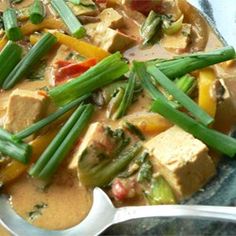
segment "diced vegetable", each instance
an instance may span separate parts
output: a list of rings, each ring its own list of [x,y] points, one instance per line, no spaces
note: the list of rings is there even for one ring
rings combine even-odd
[[[48,125],[63,115],[70,110],[74,108],[79,105],[79,104],[90,96],[90,94],[88,94],[76,99],[70,103],[67,104],[63,107],[58,110],[47,117],[35,123],[29,127],[21,131],[13,136],[13,139],[18,140],[22,140],[35,133],[44,127]],[[0,137],[1,139],[1,135]]]
[[[132,102],[134,93],[135,83],[136,80],[135,77],[136,76],[134,72],[131,72],[130,77],[129,76],[127,87],[125,89],[124,94],[120,103],[117,109],[112,116],[112,119],[118,119],[125,115],[129,106]]]
[[[129,193],[129,189],[120,181],[122,180],[116,179],[115,180],[112,184],[112,193],[116,200],[120,201],[124,201],[127,197]]]
[[[50,18],[46,18],[39,24],[34,24],[30,22],[28,22],[21,27],[21,30],[24,35],[30,35],[35,32],[38,31],[40,31],[46,29],[55,29],[60,30],[65,28],[65,27],[64,23],[60,20],[55,18],[49,17]]]
[[[0,153],[2,153],[4,155],[8,156],[17,160],[25,164],[28,163],[31,153],[31,147],[27,144],[20,142],[14,142],[12,139],[12,135],[6,131],[0,128]]]
[[[81,38],[85,36],[86,35],[86,31],[79,21],[67,5],[65,1],[63,0],[52,0],[51,3],[53,7],[58,13],[62,19],[69,29],[72,35],[78,38]]]
[[[229,46],[210,52],[199,53],[191,54],[183,56],[180,56],[170,60],[162,60],[152,61],[149,63],[154,63],[158,69],[162,71],[167,77],[171,79],[175,79],[195,70],[203,68],[222,62],[235,58],[235,51],[233,47]]]
[[[214,70],[210,68],[206,68],[206,69],[201,70],[199,74],[199,81],[198,85],[199,89],[198,103],[201,108],[207,112],[210,116],[215,117],[216,112],[217,104],[216,100],[211,93],[212,88],[213,84],[216,79],[216,76]]]
[[[176,203],[176,199],[171,188],[164,178],[160,176],[152,180],[151,188],[150,192],[145,192],[145,195],[151,205],[170,204],[174,204]]]
[[[181,30],[184,17],[184,15],[180,15],[182,16],[177,20],[178,21],[172,22],[167,18],[163,20],[163,24],[162,26],[164,33],[168,35],[172,35],[180,31]]]
[[[49,33],[46,33],[39,42],[35,45],[33,47],[11,72],[6,79],[3,84],[3,88],[6,90],[12,88],[22,77],[26,75],[30,68],[38,62],[51,48],[56,42],[56,37]]]
[[[149,14],[141,28],[141,36],[143,37],[144,41],[143,43],[144,45],[150,42],[156,34],[160,28],[162,20],[160,15],[159,15],[152,10]]]
[[[117,158],[110,158],[108,157],[101,160],[97,163],[91,162],[91,161],[88,157],[89,153],[87,153],[85,149],[80,158],[78,166],[79,179],[83,185],[91,187],[96,187],[94,186],[102,187],[106,186],[121,172],[125,169],[128,165],[138,154],[141,150],[142,147],[140,143],[137,143],[121,152]]]
[[[111,83],[119,78],[128,71],[128,65],[121,58],[121,54],[118,52],[104,59],[96,65],[77,78],[68,82],[68,83],[58,86],[50,90],[49,93],[53,100],[58,104],[65,104],[75,99],[80,96],[93,91],[106,85]]]
[[[155,66],[148,66],[147,70],[156,80],[161,86],[165,89],[182,105],[189,111],[190,111],[192,115],[205,125],[209,125],[210,124],[214,121],[212,117],[211,117],[206,113],[190,98],[183,92],[177,88],[171,80],[167,77]]]
[[[191,133],[192,135],[200,140],[210,147],[214,149],[231,157],[234,157],[236,153],[236,139],[234,139],[230,137],[215,130],[210,129],[199,123],[185,114],[173,108],[165,102],[158,100],[153,103],[152,107],[152,111],[157,112],[173,123],[177,125],[183,129],[187,132]]]
[[[123,118],[125,120],[122,120],[122,125],[126,122],[128,122],[135,126],[145,135],[156,135],[166,130],[172,126],[172,124],[167,120],[163,117],[158,114],[149,112],[137,112],[139,113],[132,114]]]
[[[18,26],[16,13],[14,9],[8,8],[8,9],[4,11],[3,16],[3,20],[6,34],[9,40],[16,41],[17,41],[23,38],[23,35],[19,27]]]
[[[23,51],[22,48],[13,42],[11,41],[10,40],[0,53],[0,64],[2,69],[0,71],[0,88],[4,81],[10,73],[20,60]]]
[[[94,58],[92,58],[85,61],[77,63],[69,63],[69,64],[59,68],[57,70],[55,73],[55,80],[56,84],[60,83],[68,79],[70,79],[78,76],[85,72],[93,66],[96,65],[96,59]]]
[[[46,14],[44,5],[43,4],[41,1],[42,0],[34,0],[34,2],[31,7],[30,10],[30,21],[34,24],[38,24],[42,22]]]
[[[75,38],[69,36],[59,32],[55,32],[54,35],[56,36],[59,43],[63,44],[79,53],[82,56],[89,58],[96,58],[98,62],[111,54],[100,48],[88,43]]]
[[[60,164],[72,147],[76,140],[83,130],[88,123],[92,115],[93,111],[93,105],[84,105],[76,109],[76,110],[66,123],[62,128],[54,139],[50,144],[36,163],[29,171],[30,175],[43,179],[49,179],[53,175]]]

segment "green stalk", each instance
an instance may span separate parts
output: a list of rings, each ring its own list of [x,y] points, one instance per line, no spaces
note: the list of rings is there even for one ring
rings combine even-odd
[[[124,74],[129,71],[128,64],[121,59],[121,54],[118,52],[104,59],[100,62],[77,78],[72,80],[65,84],[56,87],[50,90],[49,93],[52,98],[56,104],[61,105],[65,104],[72,101],[78,97],[88,93],[92,92],[97,89],[101,88],[107,85],[120,78]]]
[[[36,64],[37,64],[42,57],[46,55],[46,54],[57,41],[56,37],[50,33],[46,33],[30,50],[26,55],[17,65],[11,72],[6,79],[3,84],[3,89],[7,90],[8,89],[12,88],[15,84],[25,76],[29,70],[31,68]]]
[[[230,137],[215,130],[210,129],[199,123],[184,113],[172,108],[171,106],[164,102],[160,100],[158,100],[153,103],[152,107],[152,111],[158,113],[173,123],[177,125],[187,132],[190,133],[196,138],[200,140],[210,147],[214,149],[231,157],[234,157],[236,153],[236,139]]]
[[[3,20],[6,34],[9,40],[16,41],[21,40],[23,37],[23,35],[19,27],[18,26],[16,12],[14,9],[10,8],[9,8],[3,12]]]
[[[34,0],[34,1],[31,7],[30,8],[30,14],[29,18],[32,23],[34,24],[38,24],[42,22],[45,17],[46,13],[45,8],[43,4],[40,0]]]
[[[153,77],[163,88],[167,90],[169,94],[173,96],[179,103],[189,111],[190,111],[192,115],[196,118],[202,123],[207,126],[212,123],[215,120],[204,111],[189,97],[182,91],[176,87],[174,83],[166,76],[155,66],[148,66],[147,70]]]
[[[143,37],[144,41],[143,43],[144,45],[150,42],[153,38],[157,32],[161,25],[162,20],[160,15],[159,15],[152,10],[149,14],[141,28],[141,36]]]
[[[0,54],[0,63],[1,67],[0,74],[0,87],[1,87],[4,81],[17,64],[20,61],[21,57],[23,51],[22,48],[15,43],[11,41],[8,41],[8,42],[4,48],[2,50]]]
[[[175,59],[160,61],[158,58],[157,62],[153,61],[146,63],[149,64],[155,64],[158,69],[162,71],[167,77],[171,79],[175,79],[193,71],[200,69],[235,58],[235,51],[233,47],[229,46],[209,52],[191,54],[184,56],[173,58]]]
[[[134,72],[132,71],[131,71],[129,79],[128,78],[128,83],[125,89],[124,95],[121,101],[117,110],[113,116],[111,117],[114,119],[118,119],[124,116],[127,111],[127,110],[129,106],[132,102],[133,98],[135,85],[136,81],[135,76],[136,76]]]
[[[50,160],[56,151],[60,146],[63,141],[69,133],[85,109],[85,105],[78,107],[61,129],[53,140],[46,149],[41,156],[37,161],[33,167],[29,170],[29,173],[31,176],[38,177],[40,173]]]
[[[196,78],[195,78],[192,76],[188,74],[184,75],[184,76],[180,78],[175,80],[176,87],[183,91],[185,94],[190,95],[191,95],[191,94],[196,87],[197,86],[197,82]]]
[[[89,187],[97,187],[95,186],[102,187],[107,186],[115,177],[125,169],[134,158],[138,155],[142,148],[142,147],[141,143],[137,143],[128,148],[121,152],[117,158],[116,159],[112,159],[108,158],[100,161],[97,165],[92,164],[94,163],[89,163],[89,162],[86,157],[86,153],[82,154],[82,155],[79,161],[78,168],[79,178],[82,184]]]
[[[57,12],[60,16],[69,29],[71,33],[74,37],[81,38],[85,36],[86,34],[86,30],[73,13],[64,0],[51,0],[51,3],[53,7]]]
[[[67,104],[63,107],[58,110],[47,117],[35,123],[29,127],[21,131],[13,136],[13,139],[16,140],[22,140],[35,133],[44,127],[48,125],[63,115],[70,110],[74,108],[79,105],[79,104],[90,96],[90,94],[89,94],[78,98],[70,103]],[[1,137],[1,132],[0,134],[0,139]]]
[[[90,103],[88,106],[87,104],[83,112],[77,121],[72,128],[63,141],[57,149],[46,165],[42,170],[39,175],[39,178],[44,179],[49,179],[55,172],[60,164],[69,152],[73,146],[78,137],[82,132],[89,122],[94,110],[94,108]]]
[[[174,102],[167,100],[167,98],[153,85],[151,77],[149,73],[147,73],[145,64],[144,63],[135,61],[136,62],[133,62],[134,69],[141,81],[142,85],[144,88],[148,93],[153,100],[155,100],[159,99],[165,102],[167,102],[172,106],[175,108],[178,108],[178,104],[177,104]]]

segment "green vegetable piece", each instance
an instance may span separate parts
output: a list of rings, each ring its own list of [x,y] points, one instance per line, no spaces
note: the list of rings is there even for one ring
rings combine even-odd
[[[81,38],[85,36],[86,35],[86,31],[82,24],[79,21],[70,9],[64,0],[51,0],[51,3],[53,7],[58,13],[62,19],[69,29],[71,33],[74,37]]]
[[[124,127],[128,129],[130,133],[134,134],[136,136],[141,140],[144,141],[145,139],[145,137],[138,127],[137,127],[134,125],[126,121],[124,124]]]
[[[180,78],[175,80],[176,87],[183,91],[185,94],[190,95],[191,95],[194,90],[197,86],[197,82],[196,78],[188,74],[185,75]]]
[[[118,52],[111,55],[104,59],[77,78],[72,80],[65,84],[56,87],[50,90],[49,93],[52,98],[56,104],[61,105],[65,104],[72,101],[78,97],[92,92],[97,89],[104,87],[106,85],[110,84],[114,81],[118,79],[123,75],[129,70],[127,63],[121,59],[122,55]]]
[[[3,89],[7,90],[11,88],[28,73],[29,69],[30,68],[34,66],[52,47],[57,41],[56,37],[50,33],[46,33],[30,50],[26,55],[17,65],[11,72],[6,79],[3,84]]]
[[[138,155],[142,148],[142,145],[139,143],[137,143],[128,148],[121,152],[117,158],[111,158],[107,157],[101,160],[97,163],[95,163],[89,158],[89,154],[90,155],[86,149],[82,154],[79,160],[78,166],[78,170],[79,178],[82,184],[89,187],[96,187],[94,186],[102,187],[106,186],[120,173],[125,169],[134,158]]]
[[[157,178],[152,180],[151,188],[150,192],[145,192],[145,195],[151,205],[171,204],[175,204],[176,203],[176,199],[171,188],[164,178],[160,176]]]
[[[23,50],[22,48],[15,43],[11,41],[8,41],[8,42],[5,47],[4,47],[0,53],[0,63],[1,67],[0,74],[0,87],[1,87],[4,81],[17,64],[20,61]]]
[[[208,125],[210,124],[215,120],[204,111],[189,97],[182,91],[176,87],[174,83],[167,77],[155,66],[148,66],[147,70],[160,85],[169,92],[170,96],[171,95],[182,105],[189,111],[190,111],[193,116],[197,118],[200,122],[207,126]]]
[[[9,8],[3,12],[3,19],[5,31],[7,36],[9,40],[16,41],[21,40],[23,37],[23,35],[19,27],[18,26],[16,12],[14,9],[10,8]]]
[[[44,6],[42,2],[39,0],[34,0],[34,1],[31,7],[30,8],[30,17],[29,17],[31,22],[34,24],[38,24],[42,22],[46,15],[46,11]]]
[[[151,61],[147,64],[155,64],[160,71],[165,74],[168,78],[173,79],[179,78],[180,77],[195,70],[200,69],[219,63],[229,60],[234,59],[236,55],[235,56],[235,51],[233,47],[232,46],[229,46],[209,52],[200,53],[196,53],[182,56],[169,60],[162,60],[158,59],[155,63],[155,59],[154,61]]]
[[[210,147],[214,149],[231,157],[234,157],[236,153],[236,141],[235,139],[230,137],[215,130],[210,129],[199,123],[187,115],[179,111],[172,108],[171,106],[164,102],[160,100],[156,100],[153,104],[152,107],[152,111],[158,113],[173,123],[177,125],[187,132],[192,134],[195,137],[203,142]]]
[[[160,15],[159,15],[152,10],[149,14],[141,28],[141,36],[143,37],[144,41],[143,43],[144,45],[150,42],[156,34],[158,31],[160,29],[162,20]]]
[[[181,15],[181,16],[177,21],[173,22],[170,19],[163,17],[164,18],[162,26],[164,33],[168,35],[172,35],[180,31],[181,30],[184,18],[184,15]]]
[[[23,130],[18,133],[16,133],[13,137],[14,140],[22,140],[35,133],[44,127],[48,125],[63,115],[70,110],[74,108],[80,104],[82,102],[87,99],[90,95],[90,94],[86,95],[85,95],[79,98],[78,98],[72,102],[67,104],[63,107],[58,110],[47,117],[35,123],[29,127]],[[0,139],[1,137],[1,132],[0,134]]]
[[[79,5],[81,2],[81,0],[69,0],[69,2],[73,3],[75,5]]]

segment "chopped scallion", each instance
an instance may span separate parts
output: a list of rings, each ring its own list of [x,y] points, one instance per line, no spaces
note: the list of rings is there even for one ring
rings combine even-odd
[[[45,8],[43,4],[40,0],[34,0],[34,1],[30,9],[30,17],[29,17],[31,22],[34,24],[38,24],[42,22],[46,14]]]

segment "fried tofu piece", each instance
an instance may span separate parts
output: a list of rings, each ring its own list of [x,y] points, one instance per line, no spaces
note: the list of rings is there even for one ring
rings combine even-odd
[[[99,47],[103,48],[103,49],[112,53],[117,51],[121,51],[126,49],[134,43],[135,41],[134,39],[116,30],[109,28],[105,25],[102,23],[92,23],[94,24],[90,24],[86,25],[87,34],[90,36],[92,43]]]
[[[145,144],[145,146],[152,157],[151,156],[151,160],[156,170],[158,170],[162,176],[166,179],[174,191],[178,199],[181,200],[185,198],[190,196],[197,191],[203,186],[214,176],[216,172],[216,168],[214,162],[208,154],[208,149],[206,145],[199,140],[195,138],[190,134],[184,131],[176,126],[175,126],[158,135]]]
[[[104,125],[98,122],[95,122],[89,126],[88,130],[85,135],[82,142],[79,147],[75,152],[71,161],[69,164],[69,169],[76,169],[77,171],[79,157],[80,157],[84,150],[89,147],[92,147],[103,151],[108,155],[112,153],[114,146],[114,145],[111,141],[110,137],[106,131]]]
[[[166,48],[168,50],[173,51],[176,53],[182,53],[187,51],[190,41],[190,39],[192,27],[190,24],[183,23],[182,28],[180,31],[175,34],[171,35],[164,35],[160,42],[162,47]]]
[[[44,114],[47,107],[47,99],[45,96],[41,95],[36,91],[32,91],[19,89],[15,89],[12,93],[9,98],[7,109],[6,120],[4,126],[4,128],[11,132],[15,133],[20,131],[28,127],[43,117]]]
[[[122,27],[124,24],[124,17],[115,10],[112,8],[106,8],[101,12],[99,16],[104,25],[105,25],[110,28],[115,29]]]

